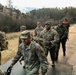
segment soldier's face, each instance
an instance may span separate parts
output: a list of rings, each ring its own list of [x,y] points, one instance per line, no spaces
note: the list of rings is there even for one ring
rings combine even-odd
[[[31,41],[31,38],[29,37],[30,38],[22,39],[22,41],[24,45],[29,45]]]
[[[25,30],[26,29],[20,29],[21,32]]]
[[[41,27],[41,24],[37,24],[37,27]]]
[[[57,24],[60,26],[62,26],[62,23]]]
[[[46,30],[49,30],[51,26],[49,25],[45,25]]]

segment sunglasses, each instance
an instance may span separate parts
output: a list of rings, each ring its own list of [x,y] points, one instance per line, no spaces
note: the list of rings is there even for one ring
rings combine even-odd
[[[44,24],[47,25],[51,25],[48,23]]]

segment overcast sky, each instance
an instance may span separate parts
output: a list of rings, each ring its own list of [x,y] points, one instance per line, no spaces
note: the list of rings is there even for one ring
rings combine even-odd
[[[26,7],[37,8],[44,8],[42,7],[46,8],[59,7],[61,8],[64,7],[62,8],[72,6],[72,7],[76,7],[76,0],[12,0],[13,7],[17,8],[21,10],[25,9]],[[7,0],[0,0],[0,3],[4,5],[7,5]]]

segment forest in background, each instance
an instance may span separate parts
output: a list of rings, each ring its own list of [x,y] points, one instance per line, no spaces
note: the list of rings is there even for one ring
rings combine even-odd
[[[56,7],[57,8],[44,8],[33,10],[29,12],[25,13],[23,13],[18,9],[14,9],[16,8],[11,9],[6,7],[6,10],[7,8],[10,12],[9,15],[3,12],[3,10],[4,6],[0,4],[0,31],[3,31],[7,33],[10,32],[18,32],[21,25],[25,25],[27,29],[29,29],[30,30],[35,28],[36,26],[36,22],[39,21],[41,22],[44,27],[45,20],[46,21],[51,21],[52,25],[56,25],[59,23],[57,22],[64,19],[64,18],[68,19],[69,23],[72,24],[76,23],[76,8],[74,7],[66,7],[61,9]],[[13,12],[17,13],[15,15],[15,17],[13,17]],[[23,16],[20,18],[18,17]]]

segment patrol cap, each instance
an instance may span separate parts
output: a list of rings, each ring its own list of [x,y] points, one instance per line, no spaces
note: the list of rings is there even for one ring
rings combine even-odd
[[[21,39],[26,39],[30,37],[30,31],[26,30],[22,32],[20,36]]]
[[[47,22],[49,21],[45,22],[45,25],[51,25],[51,22]]]
[[[41,24],[41,22],[37,22],[37,26],[39,24]]]
[[[20,25],[20,29],[26,29],[26,26],[22,25],[21,27]]]

